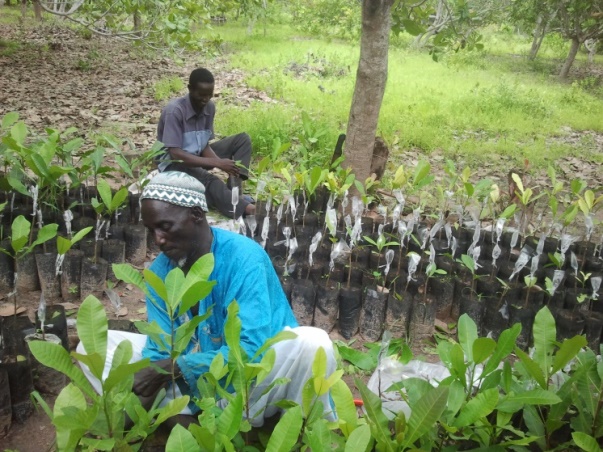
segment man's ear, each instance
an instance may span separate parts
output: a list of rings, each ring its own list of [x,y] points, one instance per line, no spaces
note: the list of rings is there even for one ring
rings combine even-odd
[[[199,223],[205,220],[205,213],[199,206],[195,206],[191,208],[191,213],[194,223]]]

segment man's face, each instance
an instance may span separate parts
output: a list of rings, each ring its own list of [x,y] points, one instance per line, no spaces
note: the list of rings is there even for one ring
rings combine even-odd
[[[190,99],[192,104],[194,108],[198,110],[202,110],[209,102],[213,96],[214,88],[214,83],[196,83],[198,84],[188,86]]]
[[[198,226],[195,213],[191,208],[177,206],[158,200],[145,199],[142,203],[141,210],[142,219],[145,226],[153,236],[154,240],[161,250],[168,258],[177,263],[181,264],[187,260],[199,247],[197,242],[199,241]]]

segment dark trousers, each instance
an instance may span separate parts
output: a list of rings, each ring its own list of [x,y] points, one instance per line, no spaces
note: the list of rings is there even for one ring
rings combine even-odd
[[[179,161],[170,165],[164,170],[169,171],[179,171],[184,172],[194,177],[204,184],[206,200],[209,208],[213,208],[219,211],[223,215],[233,219],[232,193],[229,187],[219,178],[203,168],[197,167],[188,167]],[[249,135],[245,133],[240,134],[227,137],[209,145],[218,157],[232,159],[241,162],[246,168],[241,168],[240,177],[245,180],[248,178],[248,169],[251,158],[251,141]],[[240,191],[239,201],[236,208],[235,214],[235,218],[242,216],[249,202],[245,201]],[[229,180],[237,178],[229,177]]]

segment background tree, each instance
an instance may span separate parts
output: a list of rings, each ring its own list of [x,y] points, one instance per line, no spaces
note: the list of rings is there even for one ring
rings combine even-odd
[[[347,135],[344,153],[345,157],[344,166],[352,169],[358,179],[364,182],[369,176],[379,115],[387,80],[389,42],[391,26],[391,10],[394,0],[362,0],[362,26],[360,46],[360,54],[353,97],[347,129]]]
[[[558,0],[558,12],[560,32],[567,39],[571,41],[570,48],[568,54],[560,72],[559,77],[563,79],[567,77],[580,47],[586,40],[603,38],[603,0]]]

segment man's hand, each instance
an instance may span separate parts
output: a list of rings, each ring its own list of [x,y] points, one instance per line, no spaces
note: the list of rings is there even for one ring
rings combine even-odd
[[[135,374],[133,388],[133,392],[138,396],[148,397],[155,396],[167,383],[171,381],[172,363],[171,359],[165,359],[151,363],[153,367],[148,367]],[[159,367],[167,372],[167,374],[163,374],[156,370],[155,367]],[[178,367],[174,364],[176,376],[180,374]]]
[[[235,176],[239,176],[239,169],[235,161],[228,159],[223,159],[217,158],[215,160],[214,167],[219,169],[231,175]]]

